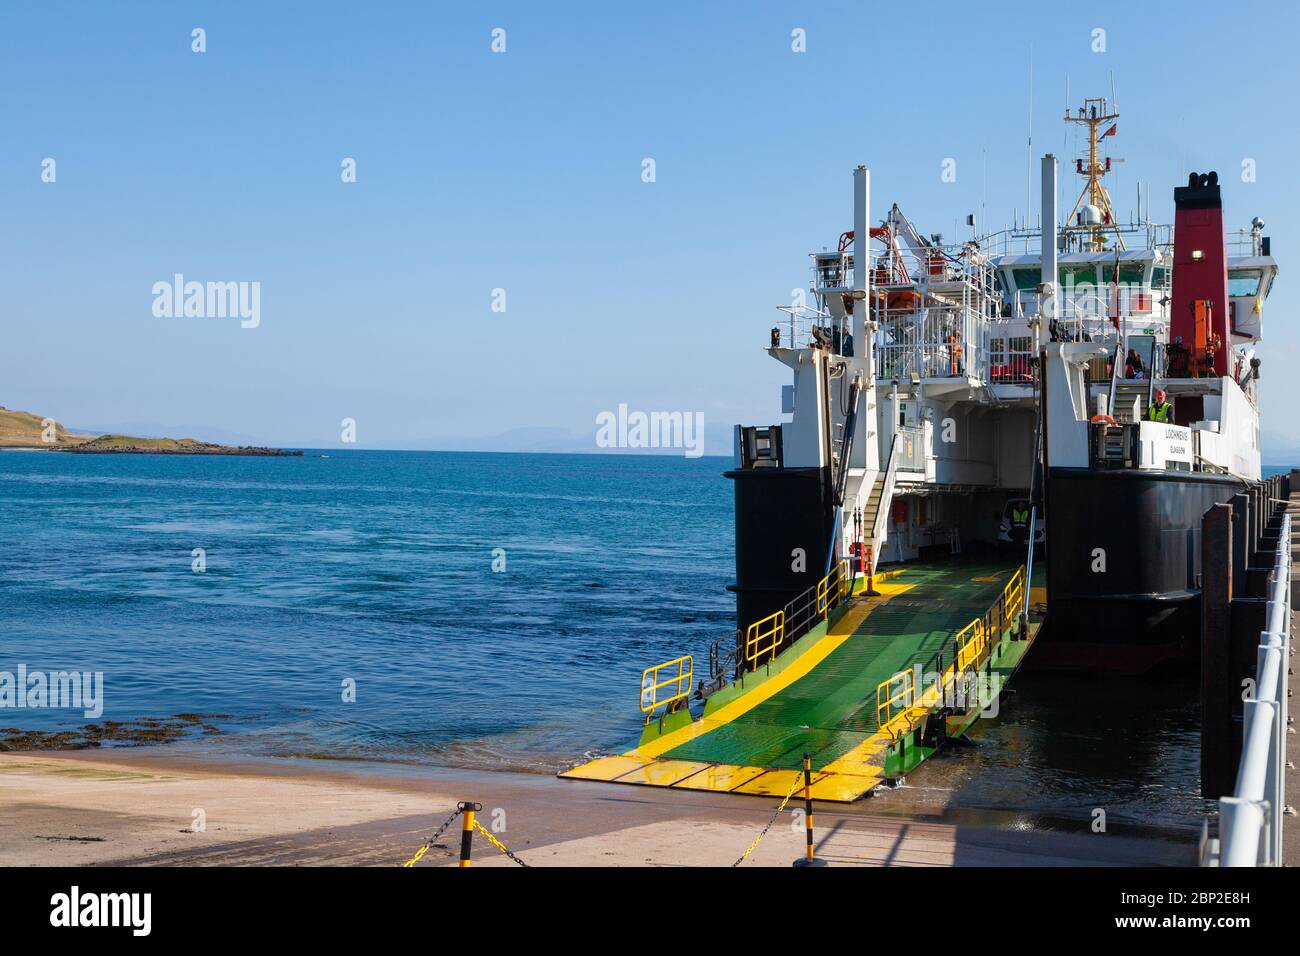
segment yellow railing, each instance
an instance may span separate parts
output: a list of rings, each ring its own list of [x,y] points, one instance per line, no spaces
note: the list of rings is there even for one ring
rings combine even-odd
[[[834,591],[837,599],[841,599],[847,595],[851,585],[851,577],[849,573],[849,559],[841,559],[835,565],[830,573],[818,582],[816,594],[816,606],[817,614],[823,618],[828,614],[831,603],[831,596]]]
[[[769,654],[774,658],[777,650],[785,636],[785,610],[780,610],[748,626],[746,637],[746,659],[752,666],[762,657]]]
[[[935,706],[945,700],[949,689],[967,673],[978,669],[1001,637],[1009,622],[1014,621],[1020,612],[1025,592],[1025,568],[1022,564],[1013,574],[998,599],[982,617],[973,620],[954,635],[955,656],[939,677],[936,685],[917,697],[911,670],[900,672],[878,685],[876,693],[877,726],[896,737],[895,728],[886,727],[895,716],[894,706],[906,700],[907,706],[898,707],[901,714],[914,702],[926,707]],[[899,682],[907,674],[905,695],[902,683],[895,689],[895,682]]]
[[[1004,609],[1012,611],[1008,616],[1014,619],[1015,615],[1014,611],[1023,605],[1025,592],[1025,566],[1021,565],[1016,571],[1004,589],[1002,601]]]
[[[884,727],[892,720],[895,704],[903,713],[915,704],[914,672],[909,669],[895,674],[877,686],[877,727]]]
[[[958,648],[956,659],[956,667],[959,672],[967,669],[974,663],[980,661],[988,642],[988,634],[982,617],[972,622],[955,637]]]
[[[649,715],[657,708],[687,697],[691,691],[693,678],[693,659],[689,654],[644,670],[641,681],[640,710]],[[669,671],[673,667],[675,672],[661,678],[661,672]],[[660,690],[664,690],[664,696],[660,696]],[[664,688],[672,688],[671,692]]]

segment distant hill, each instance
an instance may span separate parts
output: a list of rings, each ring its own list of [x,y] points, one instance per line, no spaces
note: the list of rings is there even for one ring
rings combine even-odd
[[[71,444],[65,450],[70,453],[85,454],[125,453],[191,455],[243,455],[264,456],[301,455],[301,451],[284,451],[277,449],[253,446],[227,446],[193,439],[143,438],[119,435],[102,435],[89,440]]]
[[[69,423],[69,431],[93,435],[126,435],[144,438],[163,438],[176,435],[181,435],[201,441],[230,446],[253,446],[266,444],[265,438],[240,432],[199,424],[176,423],[165,424],[143,420],[105,422],[101,421]]]
[[[88,454],[134,453],[149,454],[204,455],[248,455],[259,456],[300,455],[302,452],[289,452],[267,447],[225,445],[188,438],[145,438],[114,434],[97,435],[69,432],[63,425],[33,413],[9,410],[0,405],[0,448],[27,448]],[[47,419],[53,424],[53,441],[45,441]]]
[[[96,436],[70,432],[61,424],[54,422],[53,442],[44,441],[46,429],[44,417],[29,412],[10,410],[0,405],[0,447],[20,447],[41,448],[66,447],[86,442]]]

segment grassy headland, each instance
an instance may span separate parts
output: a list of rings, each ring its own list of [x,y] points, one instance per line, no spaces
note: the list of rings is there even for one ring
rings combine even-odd
[[[94,454],[133,453],[138,454],[203,455],[242,455],[265,456],[302,455],[298,452],[257,446],[229,446],[186,438],[143,438],[121,435],[96,435],[71,433],[64,426],[50,419],[27,412],[10,410],[0,406],[0,448],[22,448]]]

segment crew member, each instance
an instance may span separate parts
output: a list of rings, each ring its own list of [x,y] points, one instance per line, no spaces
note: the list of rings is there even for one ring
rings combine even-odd
[[[950,376],[957,377],[962,374],[962,351],[959,337],[954,330],[946,338],[949,361],[949,372]]]
[[[1136,349],[1130,348],[1125,361],[1125,377],[1131,379],[1141,379],[1144,375],[1144,364],[1139,354]]]
[[[1030,518],[1030,510],[1027,501],[1016,501],[1011,503],[1010,510],[1010,516],[1011,526],[1009,536],[1014,543],[1025,543],[1028,539],[1028,529]]]
[[[848,357],[853,357],[853,338],[847,329],[842,329],[841,325],[837,323],[832,328],[832,336],[831,349],[833,353]]]
[[[1153,400],[1147,411],[1146,420],[1156,422],[1171,423],[1173,419],[1173,405],[1168,402],[1165,390],[1157,388],[1154,393]]]

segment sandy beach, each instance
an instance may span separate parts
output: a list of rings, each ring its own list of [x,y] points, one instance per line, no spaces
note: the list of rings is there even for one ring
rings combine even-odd
[[[97,752],[0,754],[0,865],[324,865],[397,866],[409,858],[461,799],[483,804],[482,819],[523,861],[534,866],[730,866],[770,820],[777,800],[561,780],[550,776],[503,772],[317,765],[301,762],[210,760],[154,749],[133,748]],[[1192,865],[1196,842],[1184,832],[1167,833],[1158,838],[1023,828],[1012,815],[973,822],[933,814],[909,819],[904,801],[887,798],[815,808],[817,853],[834,865],[950,866],[955,865]],[[803,834],[787,811],[775,822],[744,866],[787,866],[803,852]],[[455,823],[417,865],[453,865],[459,841]],[[479,836],[475,843],[475,865],[514,865]]]

